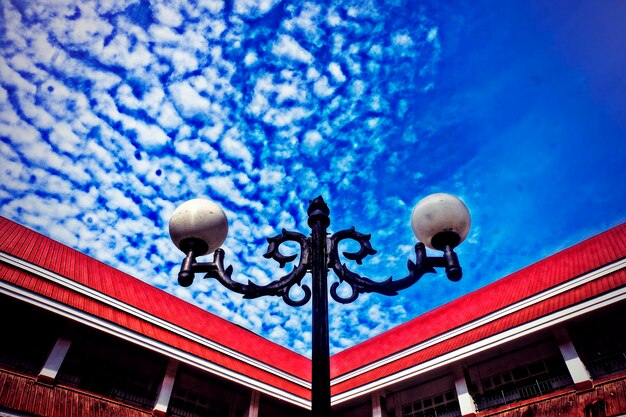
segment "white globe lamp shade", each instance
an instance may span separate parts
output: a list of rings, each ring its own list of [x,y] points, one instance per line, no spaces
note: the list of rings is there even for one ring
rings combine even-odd
[[[171,217],[169,224],[169,231],[172,241],[181,251],[186,252],[192,243],[196,255],[199,256],[212,253],[222,245],[227,237],[228,229],[228,221],[226,215],[220,206],[211,200],[205,199],[192,199],[181,204],[174,212]]]
[[[469,232],[471,224],[471,220],[469,211],[466,205],[458,198],[452,195],[444,193],[437,193],[428,196],[419,201],[413,209],[411,217],[411,226],[418,240],[430,248],[441,250],[447,245],[454,247],[461,243],[467,236]]]

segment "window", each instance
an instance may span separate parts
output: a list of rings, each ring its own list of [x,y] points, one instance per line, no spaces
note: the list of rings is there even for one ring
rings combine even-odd
[[[460,416],[460,410],[455,393],[451,390],[439,394],[403,405],[402,410],[402,417],[432,417],[436,416],[441,417],[447,417]]]

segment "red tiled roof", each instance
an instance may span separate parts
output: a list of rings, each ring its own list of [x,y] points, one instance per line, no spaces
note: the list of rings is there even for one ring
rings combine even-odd
[[[0,250],[93,289],[175,325],[304,380],[310,381],[310,361],[306,358],[74,250],[0,216]],[[522,301],[622,258],[626,257],[626,223],[624,223],[460,298],[351,348],[345,350],[331,357],[331,377],[336,378],[382,360]],[[112,306],[8,264],[0,264],[0,279],[30,290],[100,318],[105,319],[156,340],[308,400],[311,396],[307,389],[284,378],[206,346]],[[626,270],[622,269],[565,290],[553,296],[466,330],[418,351],[409,353],[334,385],[332,391],[336,395],[396,373],[460,348],[626,285]]]
[[[622,258],[626,257],[626,222],[523,269],[480,289],[433,310],[364,342],[336,354],[331,359],[331,377],[335,378],[390,356],[490,314]],[[423,350],[334,386],[332,394],[337,394],[415,365],[476,341],[525,323],[619,287],[626,285],[626,273],[621,270],[543,301]]]
[[[74,281],[219,344],[302,379],[310,381],[310,363],[309,359],[203,310],[90,257],[0,216],[0,251],[4,252]],[[7,264],[0,264],[0,279],[142,334],[150,338],[193,354],[234,371],[285,390],[303,398],[309,398],[310,394],[306,388],[195,342],[124,311],[35,275]]]

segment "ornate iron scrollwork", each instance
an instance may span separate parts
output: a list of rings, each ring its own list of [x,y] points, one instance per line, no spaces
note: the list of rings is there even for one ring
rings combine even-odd
[[[231,265],[224,269],[224,252],[221,248],[215,251],[213,262],[196,263],[193,249],[189,250],[179,273],[179,282],[186,287],[192,283],[194,273],[205,272],[204,278],[214,278],[230,290],[244,295],[245,299],[250,299],[268,295],[281,296],[286,304],[296,307],[304,305],[311,299],[311,290],[308,285],[302,285],[301,281],[311,268],[311,254],[310,239],[298,232],[294,232],[283,229],[281,234],[268,239],[268,251],[262,256],[276,260],[282,269],[297,258],[299,254],[285,255],[279,251],[280,245],[289,241],[296,242],[300,248],[300,261],[290,273],[266,285],[259,285],[249,280],[247,285],[231,279],[233,269]],[[357,232],[353,226],[352,228],[337,232],[328,238],[328,267],[332,268],[339,280],[331,285],[330,290],[331,297],[336,301],[345,304],[355,301],[360,294],[373,292],[385,295],[397,295],[399,291],[414,285],[425,273],[435,273],[435,267],[444,267],[448,270],[453,267],[460,269],[455,253],[449,247],[444,252],[444,256],[435,258],[427,257],[425,247],[421,242],[415,245],[416,261],[407,260],[408,275],[396,281],[391,277],[381,281],[376,281],[353,272],[341,260],[338,247],[341,241],[349,239],[356,241],[360,246],[357,252],[343,252],[344,257],[361,265],[365,257],[376,253],[370,243],[371,236]],[[291,299],[290,292],[294,285],[300,286],[305,294],[299,299]],[[337,293],[340,283],[345,283],[350,287],[351,293],[347,298]],[[450,280],[458,280],[460,276],[448,274]]]
[[[414,285],[425,273],[435,273],[435,267],[444,267],[449,279],[455,281],[461,278],[462,272],[452,246],[446,244],[443,248],[443,257],[427,257],[424,244],[418,242],[415,246],[416,261],[407,260],[408,275],[396,281],[391,277],[381,281],[376,281],[353,272],[341,260],[339,253],[339,244],[345,240],[353,240],[360,245],[356,252],[342,252],[345,258],[361,265],[364,258],[376,253],[370,242],[371,235],[360,233],[353,227],[335,233],[318,244],[325,245],[326,260],[315,267],[325,269],[332,268],[339,280],[331,285],[330,290],[331,297],[337,302],[345,304],[355,301],[360,294],[373,292],[385,295],[397,295],[399,291]],[[214,278],[230,290],[244,295],[244,298],[250,299],[268,295],[273,296],[281,296],[288,305],[297,307],[304,305],[311,299],[312,291],[308,285],[302,285],[302,280],[306,274],[314,268],[312,257],[312,239],[300,233],[283,229],[281,234],[267,239],[269,248],[263,257],[274,259],[283,269],[287,263],[295,262],[299,254],[285,255],[280,252],[280,245],[287,242],[296,242],[300,248],[300,260],[292,271],[280,278],[265,285],[259,285],[249,280],[246,285],[231,279],[233,269],[231,265],[224,269],[224,252],[221,248],[215,251],[213,262],[197,263],[195,252],[203,253],[203,243],[192,239],[183,242],[187,250],[187,256],[184,260],[179,275],[179,283],[184,286],[190,285],[196,272],[206,272],[205,278]],[[317,216],[316,221],[325,222],[328,216],[327,209],[322,199],[318,198],[312,202],[313,211],[309,213],[311,218]],[[291,298],[290,291],[296,285],[300,286],[305,293],[298,299]],[[345,282],[350,288],[351,293],[348,297],[338,294],[338,287]],[[320,212],[319,207],[326,208]]]
[[[186,286],[190,285],[193,279],[193,274],[203,272],[207,274],[203,278],[214,278],[230,290],[244,295],[245,299],[250,299],[268,295],[275,296],[281,296],[287,305],[296,306],[301,306],[307,303],[311,297],[311,290],[307,285],[301,286],[301,282],[310,267],[310,248],[309,239],[301,233],[287,231],[283,229],[281,234],[268,239],[268,250],[263,257],[275,259],[282,269],[287,263],[293,262],[297,258],[297,254],[286,256],[280,252],[279,247],[282,243],[290,241],[298,243],[300,247],[300,259],[298,264],[292,271],[281,278],[266,285],[259,285],[249,280],[247,285],[231,279],[233,269],[231,265],[224,269],[224,251],[220,249],[215,250],[213,262],[196,262],[193,248],[189,250],[179,273],[179,283]],[[289,292],[294,285],[300,285],[304,293],[303,297],[297,300],[291,299]]]
[[[302,280],[310,268],[310,239],[298,232],[287,231],[283,229],[281,234],[268,239],[268,250],[263,256],[269,259],[270,258],[278,262],[282,269],[286,263],[294,262],[298,254],[284,256],[279,250],[280,245],[288,241],[292,241],[298,243],[300,247],[300,259],[298,265],[288,274],[278,280],[273,282],[262,288],[267,288],[268,292],[276,288],[274,295],[281,295],[286,304],[296,307],[304,305],[311,299],[311,289],[306,285],[301,285]],[[301,287],[304,292],[304,296],[299,300],[294,300],[290,297],[289,293],[292,287],[296,284]],[[253,297],[244,297],[247,298],[253,298],[267,294],[262,293]]]
[[[435,273],[434,266],[440,262],[433,262],[427,257],[424,245],[420,243],[415,245],[416,262],[408,260],[407,265],[409,272],[407,276],[395,281],[390,277],[382,281],[375,281],[349,270],[345,263],[341,263],[338,248],[340,241],[347,239],[351,239],[359,243],[360,247],[357,252],[344,252],[343,256],[360,264],[365,257],[376,253],[369,241],[371,236],[357,232],[354,227],[337,232],[329,238],[329,264],[339,279],[339,282],[335,282],[331,285],[330,292],[331,296],[335,301],[346,304],[355,301],[360,294],[374,292],[386,295],[397,295],[398,291],[409,287],[419,280],[425,273]],[[337,289],[343,281],[351,288],[351,296],[345,297],[338,294]]]

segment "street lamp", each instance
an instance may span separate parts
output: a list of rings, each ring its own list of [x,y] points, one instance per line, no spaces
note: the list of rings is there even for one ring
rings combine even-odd
[[[281,268],[295,260],[298,255],[283,255],[279,250],[280,245],[289,241],[297,243],[301,249],[299,262],[290,273],[266,285],[261,286],[249,281],[246,285],[232,279],[233,266],[224,267],[224,251],[220,248],[227,236],[228,226],[226,215],[220,207],[210,200],[196,199],[185,202],[174,211],[169,225],[172,241],[185,255],[178,277],[179,284],[186,287],[192,284],[195,273],[206,273],[205,278],[214,278],[226,287],[250,299],[268,295],[281,296],[288,305],[296,307],[304,305],[312,298],[312,416],[317,417],[331,416],[327,277],[328,271],[331,267],[341,282],[346,282],[352,291],[346,297],[336,292],[340,283],[334,282],[330,288],[330,295],[337,302],[346,304],[355,301],[360,293],[374,292],[386,295],[397,295],[398,291],[407,288],[417,282],[425,273],[434,273],[436,267],[444,267],[449,280],[457,281],[462,277],[462,271],[454,248],[466,238],[471,224],[469,211],[461,200],[449,194],[437,193],[424,198],[414,207],[411,217],[412,228],[419,241],[415,246],[416,261],[407,260],[408,276],[394,281],[391,277],[381,282],[375,281],[349,270],[341,261],[338,251],[339,243],[350,238],[361,246],[357,252],[343,252],[343,256],[360,264],[365,257],[376,253],[370,243],[370,236],[357,232],[354,227],[340,231],[328,236],[327,229],[330,223],[329,209],[321,196],[311,201],[308,208],[308,225],[312,229],[309,237],[298,232],[282,230],[281,234],[268,239],[268,250],[263,256],[277,261]],[[289,292],[294,285],[301,286],[304,293],[300,299],[292,299]],[[425,246],[441,251],[443,255],[439,257],[427,257]],[[213,262],[197,262],[196,257],[214,252]],[[300,283],[308,271],[312,273],[312,288]]]

